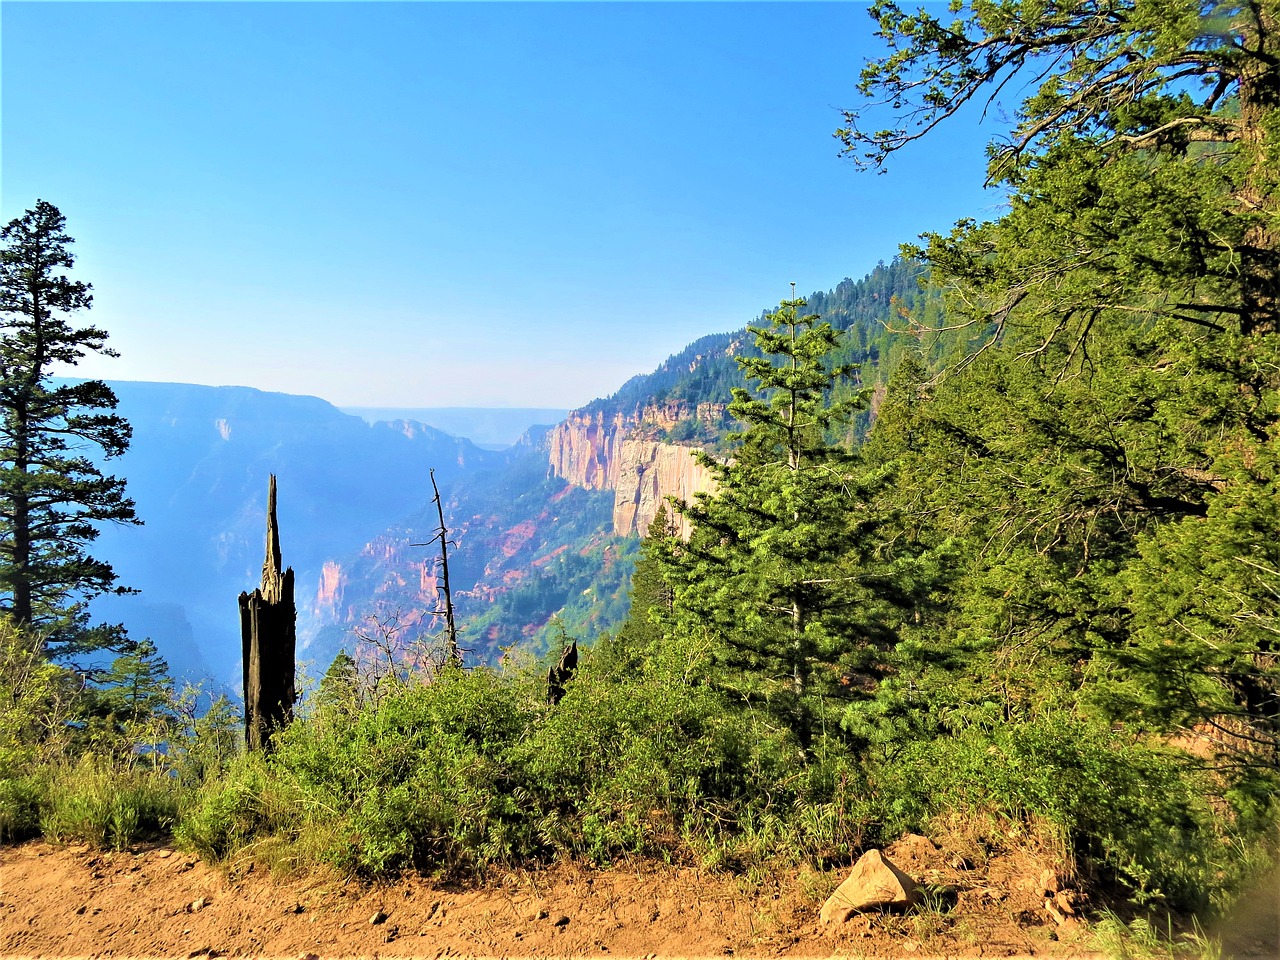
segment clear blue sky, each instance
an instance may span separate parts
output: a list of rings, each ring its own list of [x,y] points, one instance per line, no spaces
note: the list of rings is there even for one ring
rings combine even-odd
[[[609,392],[700,335],[739,327],[790,290],[825,289],[894,256],[898,244],[964,216],[989,217],[998,198],[981,190],[983,142],[1000,130],[962,119],[899,157],[886,176],[860,173],[838,155],[839,108],[856,106],[861,62],[880,51],[863,3],[0,3],[2,85],[0,214],[6,222],[43,197],[63,209],[79,255],[78,274],[96,287],[92,320],[110,331],[121,359],[82,363],[81,375],[249,386],[321,396],[344,406],[576,406]]]

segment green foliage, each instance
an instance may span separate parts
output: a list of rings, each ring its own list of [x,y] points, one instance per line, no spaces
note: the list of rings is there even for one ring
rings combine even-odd
[[[47,778],[40,774],[0,776],[0,844],[19,842],[39,835],[41,806],[48,791]]]
[[[0,616],[0,780],[16,776],[39,761],[57,756],[67,739],[66,722],[70,714],[72,697],[67,671],[48,661],[26,631],[19,630],[6,618]]]
[[[597,681],[589,675],[576,678],[565,698],[521,746],[518,755],[527,777],[525,789],[542,800],[544,812],[539,824],[540,839],[550,847],[604,861],[623,854],[657,853],[671,846],[689,817],[706,810],[708,800],[727,801],[740,794],[749,751],[722,700],[706,688],[690,688],[650,676],[626,682]]]
[[[42,835],[56,841],[79,840],[103,848],[122,849],[140,840],[168,834],[193,788],[220,775],[238,747],[238,719],[224,696],[210,700],[192,687],[175,697],[160,658],[146,641],[133,647],[100,679],[99,689],[83,690],[81,677],[50,661],[27,633],[0,618],[0,844]]]
[[[178,719],[175,729],[171,728],[165,759],[172,772],[185,787],[197,787],[223,774],[237,755],[242,745],[243,735],[242,717],[226,695],[208,696],[198,687],[187,685],[168,707]]]
[[[133,503],[124,496],[124,481],[104,475],[83,453],[87,445],[97,446],[107,458],[121,454],[131,438],[128,424],[113,413],[117,399],[100,380],[54,385],[51,380],[55,366],[75,364],[88,353],[115,355],[105,344],[107,333],[95,327],[73,327],[67,316],[91,306],[90,286],[60,272],[74,266],[63,216],[51,203],[41,202],[0,230],[0,604],[20,627],[39,627],[37,635],[52,654],[69,654],[110,641],[110,633],[86,631],[85,601],[102,592],[119,592],[111,566],[85,552],[103,522],[135,523]]]
[[[781,856],[852,855],[862,836],[865,791],[855,789],[859,774],[836,744],[820,743],[821,763],[806,767],[793,735],[777,727],[763,711],[732,710],[721,693],[646,666],[642,676],[616,679],[586,662],[558,706],[548,709],[541,672],[447,671],[426,684],[409,684],[379,701],[365,701],[353,716],[318,708],[283,731],[271,758],[247,757],[235,761],[223,776],[207,781],[183,814],[177,837],[206,857],[222,859],[246,850],[288,850],[298,864],[323,863],[371,877],[411,869],[467,875],[493,864],[528,862],[566,855],[607,863],[624,856],[643,855],[718,864],[767,862]]]
[[[261,753],[247,753],[234,759],[221,776],[206,781],[188,806],[183,809],[174,834],[179,843],[210,860],[220,860],[249,844],[280,833],[294,840],[305,815],[302,797],[286,783],[272,776]]]
[[[88,843],[101,849],[121,850],[144,838],[167,835],[177,819],[182,793],[179,783],[163,772],[135,767],[122,767],[103,757],[85,753],[75,765],[53,767],[40,814],[40,830],[49,839],[62,842],[73,840]]]
[[[71,687],[65,670],[47,660],[27,632],[17,628],[6,618],[0,616],[0,843],[16,842],[39,835],[41,810],[48,792],[49,764],[58,760],[69,740],[68,720],[72,709]]]
[[[129,641],[107,671],[94,680],[99,690],[98,698],[103,710],[124,723],[138,724],[146,718],[161,715],[169,709],[173,692],[167,664],[150,639],[139,641]]]
[[[1274,270],[1274,226],[1277,147],[1274,140],[1279,81],[1274,73],[1276,12],[1270,4],[1232,7],[1196,0],[1119,0],[1106,17],[1086,3],[1019,0],[1001,3],[952,4],[947,13],[902,8],[893,0],[877,0],[870,12],[889,48],[886,55],[865,65],[859,89],[870,101],[891,104],[900,125],[875,132],[858,129],[858,110],[846,111],[847,126],[836,133],[855,160],[874,166],[989,92],[1018,88],[1023,80],[1028,94],[1017,112],[1010,136],[990,146],[990,180],[1015,182],[1062,143],[1085,143],[1104,151],[1108,161],[1160,152],[1193,160],[1235,180],[1225,210],[1270,242],[1237,253],[1245,286],[1264,280],[1269,259]],[[1274,306],[1254,302],[1260,313],[1251,318],[1273,328]],[[1145,220],[1151,204],[1141,201],[1129,209],[1127,220]],[[1182,233],[1193,249],[1201,238]]]
[[[676,549],[678,533],[677,522],[665,503],[659,505],[642,542],[631,578],[629,611],[626,619],[613,637],[600,639],[596,644],[597,658],[607,659],[615,672],[637,669],[643,659],[655,650],[674,618],[675,593],[666,571],[666,558]]]
[[[1063,712],[1012,725],[993,718],[956,728],[949,736],[910,743],[892,760],[871,771],[871,782],[887,814],[898,828],[920,828],[933,816],[958,811],[996,815],[1014,824],[1034,820],[1051,824],[1061,845],[1082,872],[1121,883],[1138,902],[1158,900],[1180,908],[1205,908],[1209,896],[1226,882],[1243,880],[1227,841],[1245,827],[1239,811],[1210,803],[1214,779],[1168,747]]]
[[[948,291],[946,320],[917,316],[912,328],[925,344],[904,431],[871,439],[907,486],[898,502],[906,527],[928,542],[956,544],[946,596],[932,621],[921,623],[919,647],[985,698],[999,690],[1008,722],[1025,722],[1047,697],[1065,708],[1087,703],[1149,732],[1212,731],[1232,763],[1277,765],[1275,470],[1280,407],[1276,286],[1280,265],[1276,180],[1280,79],[1275,70],[1277,13],[1270,4],[1238,9],[1178,0],[1122,0],[1106,18],[1084,3],[955,4],[949,16],[884,0],[872,8],[889,51],[863,71],[862,93],[892,104],[904,123],[889,131],[861,131],[854,110],[839,137],[873,167],[988,90],[1014,89],[1016,78],[1036,74],[1009,138],[991,147],[990,179],[1007,191],[1007,213],[991,223],[963,222],[905,253],[925,260],[935,285]],[[940,656],[945,645],[958,644],[970,657]]]
[[[1113,716],[1139,716],[1160,730],[1175,730],[1200,725],[1214,729],[1219,740],[1241,756],[1273,763],[1280,749],[1280,713],[1275,705],[1280,673],[1275,654],[1280,628],[1280,545],[1274,535],[1280,524],[1280,497],[1274,452],[1251,456],[1249,465],[1220,458],[1216,466],[1234,481],[1211,501],[1204,517],[1164,525],[1138,540],[1138,555],[1117,579],[1115,589],[1123,592],[1134,619],[1127,643],[1109,653],[1119,672],[1097,692],[1097,698]]]
[[[356,661],[344,650],[340,650],[321,679],[314,700],[314,707],[317,713],[337,722],[355,716],[360,704],[360,679]]]
[[[296,722],[281,734],[269,763],[244,761],[232,770],[225,782],[210,784],[183,822],[179,833],[206,855],[225,856],[250,837],[273,833],[287,837],[318,858],[344,869],[375,874],[412,866],[457,869],[506,856],[520,842],[512,832],[517,809],[506,779],[503,756],[524,725],[523,714],[498,677],[485,670],[467,673],[450,669],[429,685],[402,687],[379,701],[367,703],[355,716],[343,716],[324,706],[309,721]]]
[[[884,473],[864,468],[857,457],[827,437],[842,430],[863,398],[833,401],[832,391],[853,372],[831,362],[840,340],[835,330],[815,315],[799,315],[804,300],[784,301],[765,327],[752,327],[761,355],[737,358],[746,375],[758,385],[756,395],[737,388],[730,411],[744,426],[729,461],[703,456],[718,483],[716,493],[679,506],[693,526],[688,544],[669,548],[676,632],[706,631],[721,648],[715,653],[722,669],[716,680],[769,705],[796,730],[805,745],[812,739],[824,702],[854,692],[851,676],[877,674],[882,649],[891,642],[894,608],[906,605],[913,588],[910,577],[889,575],[894,561],[881,550],[881,516],[866,509],[872,492],[886,479]]]
[[[178,717],[174,710],[174,691],[167,664],[151,640],[125,641],[119,654],[108,669],[95,676],[92,694],[87,699],[86,708],[90,713],[88,733],[102,748],[115,750],[126,755],[148,756],[154,761],[160,750],[178,732]]]
[[[1224,960],[1223,945],[1220,938],[1207,934],[1198,922],[1193,921],[1190,930],[1178,933],[1168,918],[1163,929],[1145,917],[1137,917],[1128,921],[1108,909],[1090,930],[1097,946],[1108,960]]]

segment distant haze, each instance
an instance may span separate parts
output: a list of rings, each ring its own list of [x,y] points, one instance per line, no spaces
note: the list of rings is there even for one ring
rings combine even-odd
[[[339,407],[343,412],[361,417],[370,423],[394,420],[413,420],[426,424],[456,437],[465,438],[480,446],[500,448],[511,446],[533,425],[555,425],[567,416],[568,410],[549,408],[494,408],[472,407],[407,408],[372,407]]]

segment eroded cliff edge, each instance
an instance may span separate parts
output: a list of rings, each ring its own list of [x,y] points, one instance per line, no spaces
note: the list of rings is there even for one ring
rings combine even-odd
[[[694,457],[702,446],[666,439],[681,423],[719,423],[725,416],[722,405],[703,404],[692,410],[676,404],[646,407],[633,415],[574,412],[548,434],[548,454],[551,474],[586,489],[614,491],[613,531],[618,537],[646,531],[660,504],[669,496],[690,500],[696,493],[714,490],[714,477]]]

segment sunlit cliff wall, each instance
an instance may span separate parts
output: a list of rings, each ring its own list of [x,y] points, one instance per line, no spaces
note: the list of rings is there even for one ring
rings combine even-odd
[[[687,411],[673,405],[664,407],[647,407],[636,417],[575,413],[553,429],[548,438],[550,469],[554,475],[586,489],[612,490],[616,494],[613,515],[614,534],[624,536],[634,532],[645,533],[658,508],[669,495],[688,500],[696,493],[714,489],[714,481],[709,471],[695,460],[698,447],[661,440],[657,437],[691,414],[699,420],[719,416],[719,407]]]

